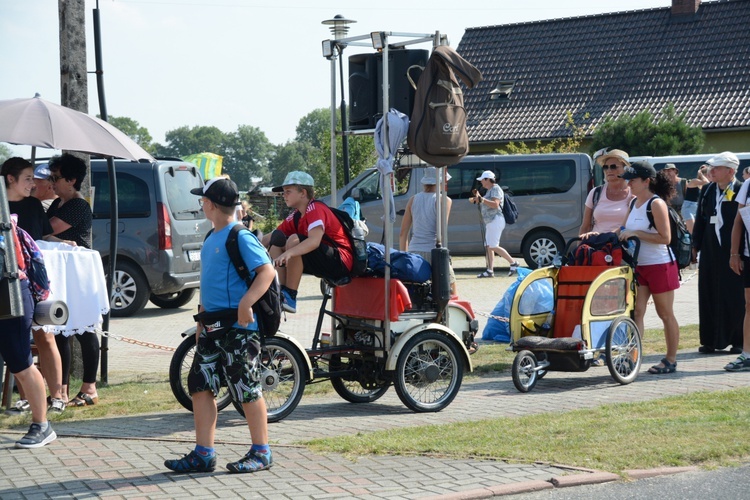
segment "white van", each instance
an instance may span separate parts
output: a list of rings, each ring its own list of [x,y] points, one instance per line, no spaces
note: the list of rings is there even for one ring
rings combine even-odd
[[[468,156],[461,163],[447,168],[451,178],[448,184],[448,195],[453,201],[448,228],[447,246],[453,255],[482,255],[484,252],[478,207],[468,201],[473,189],[482,189],[476,178],[485,170],[493,171],[500,186],[512,195],[519,211],[518,222],[505,228],[500,244],[513,255],[523,257],[528,266],[549,265],[557,254],[561,254],[568,239],[577,236],[581,224],[585,198],[593,185],[591,158],[585,154],[568,154],[506,155],[486,155]],[[377,169],[372,168],[365,171],[338,192],[339,202],[349,196],[359,200],[370,231],[368,241],[382,242],[383,230],[383,205]],[[397,246],[402,215],[409,198],[422,190],[421,181],[425,163],[414,166],[402,166],[396,170],[395,208],[398,215],[394,227],[394,241]]]
[[[665,165],[671,163],[677,167],[681,178],[691,179],[696,177],[699,167],[707,162],[707,161],[718,153],[712,153],[710,154],[686,155],[662,156],[646,156],[630,157],[630,163],[643,160],[647,161],[654,167],[657,172],[665,167]],[[742,170],[750,165],[750,153],[736,153],[740,163],[737,173],[737,178],[742,182]],[[596,173],[596,181],[597,185],[602,183],[601,175],[601,171]]]

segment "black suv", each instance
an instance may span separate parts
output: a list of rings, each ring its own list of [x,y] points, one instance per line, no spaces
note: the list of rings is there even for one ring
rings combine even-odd
[[[117,260],[111,300],[111,315],[121,317],[136,314],[151,300],[155,305],[165,308],[176,308],[190,302],[200,282],[200,252],[205,235],[211,227],[199,204],[199,197],[190,194],[190,189],[204,185],[201,176],[193,164],[180,161],[133,162],[118,159],[115,163],[119,210]],[[106,161],[91,159],[93,207],[93,248],[101,253],[106,272],[108,266],[111,224],[110,215],[110,192]]]

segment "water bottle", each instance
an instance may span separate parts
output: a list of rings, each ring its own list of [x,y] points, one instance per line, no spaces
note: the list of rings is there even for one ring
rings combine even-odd
[[[625,240],[623,241],[622,242],[622,248],[632,257],[635,250],[635,243],[629,240]],[[623,231],[625,230],[625,226],[621,226],[620,230]]]
[[[542,331],[546,336],[551,331],[553,322],[553,319],[555,311],[551,310],[548,314],[544,321],[542,325]]]

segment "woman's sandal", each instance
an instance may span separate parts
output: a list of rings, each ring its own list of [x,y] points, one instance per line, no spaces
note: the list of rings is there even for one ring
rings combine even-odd
[[[676,370],[677,363],[670,363],[665,357],[660,361],[663,366],[655,365],[648,369],[648,373],[655,374],[667,374],[674,373]]]
[[[98,403],[98,396],[91,396],[83,392],[79,392],[76,397],[69,401],[67,405],[69,407],[77,407],[92,406]]]
[[[485,271],[477,275],[477,278],[493,278],[494,276],[494,272],[492,272],[485,270]]]
[[[470,355],[475,353],[479,348],[477,342],[471,342],[470,345],[469,349],[468,347],[468,352]]]

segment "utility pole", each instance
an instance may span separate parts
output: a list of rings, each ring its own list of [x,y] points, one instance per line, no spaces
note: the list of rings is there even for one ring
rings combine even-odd
[[[88,99],[86,47],[85,12],[85,0],[58,0],[61,91],[61,104],[72,109],[88,114]],[[85,199],[90,200],[90,167],[88,155],[72,152],[87,161],[88,173],[81,187],[81,192]]]
[[[59,30],[61,90],[61,104],[72,109],[88,114],[88,100],[86,48],[85,13],[85,0],[58,0]],[[83,373],[80,346],[79,342],[71,342],[71,373],[81,378]],[[89,155],[71,151],[70,153],[80,157],[87,163],[87,174],[81,186],[81,194],[91,203],[91,179],[90,159]]]

